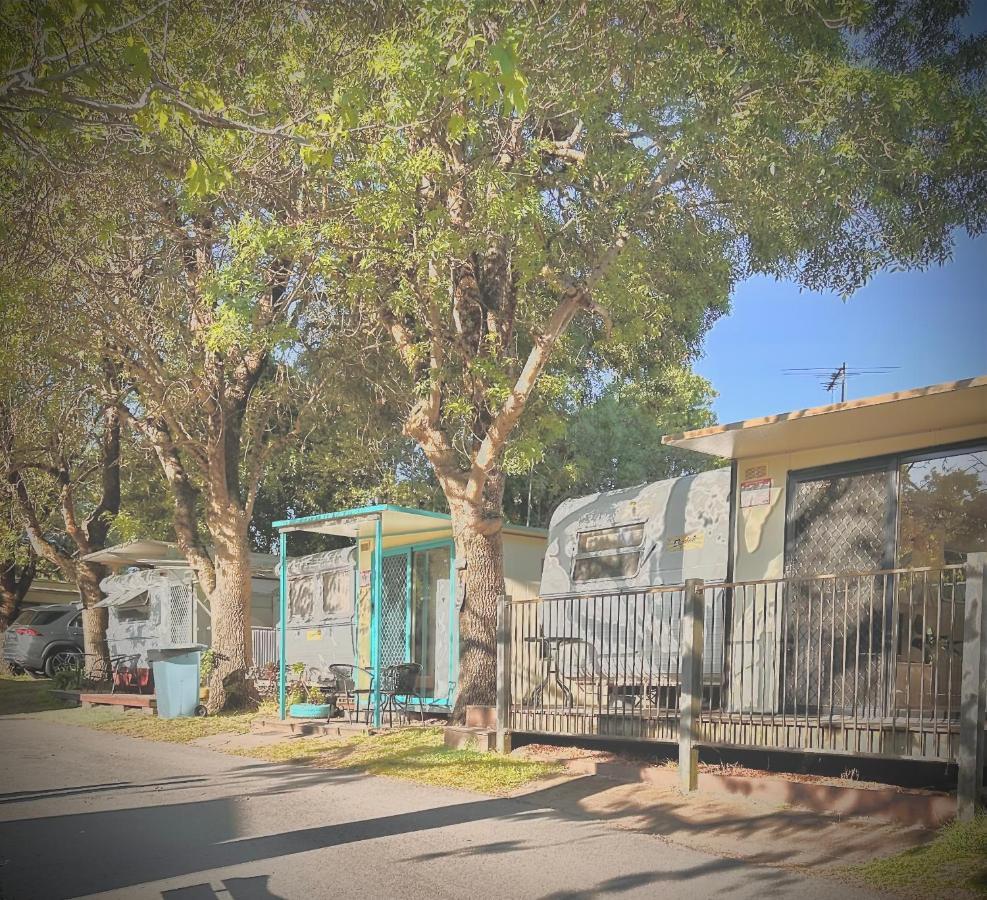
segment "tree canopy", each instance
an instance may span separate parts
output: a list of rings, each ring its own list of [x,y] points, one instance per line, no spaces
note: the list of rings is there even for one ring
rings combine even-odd
[[[849,296],[882,268],[925,266],[948,258],[956,228],[982,233],[986,215],[985,37],[963,37],[958,24],[967,4],[906,0],[828,0],[797,5],[673,0],[518,4],[495,0],[429,0],[420,4],[282,4],[267,0],[107,5],[84,1],[16,6],[1,52],[0,126],[15,148],[3,190],[32,223],[79,218],[88,224],[87,246],[71,252],[98,329],[114,341],[131,390],[123,411],[155,446],[166,475],[172,447],[201,478],[208,520],[233,522],[241,545],[264,477],[267,449],[298,433],[299,414],[316,393],[332,402],[355,386],[394,414],[428,461],[452,513],[458,554],[464,562],[459,705],[491,701],[494,603],[503,589],[501,528],[508,478],[523,478],[563,433],[577,397],[595,405],[588,428],[623,427],[617,408],[633,391],[685,382],[706,330],[727,311],[733,285],[758,272]],[[62,172],[52,191],[23,190],[23,173]],[[115,200],[99,202],[104,183]]]

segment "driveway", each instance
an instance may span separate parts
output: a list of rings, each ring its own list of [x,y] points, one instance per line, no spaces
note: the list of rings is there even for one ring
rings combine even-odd
[[[798,897],[802,900],[869,896],[842,884],[673,846],[654,836],[624,831],[547,806],[537,792],[513,800],[346,773],[253,762],[201,748],[167,745],[110,735],[27,716],[0,717],[0,897],[9,900],[86,896],[106,892],[109,896],[242,900],[321,897],[430,898],[489,896],[586,900],[598,897]]]

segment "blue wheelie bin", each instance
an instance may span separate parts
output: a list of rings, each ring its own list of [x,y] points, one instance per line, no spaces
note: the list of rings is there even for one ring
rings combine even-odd
[[[203,646],[197,645],[192,647],[148,650],[148,657],[153,669],[157,710],[157,715],[162,718],[171,718],[195,715],[199,700],[200,678],[200,660]]]

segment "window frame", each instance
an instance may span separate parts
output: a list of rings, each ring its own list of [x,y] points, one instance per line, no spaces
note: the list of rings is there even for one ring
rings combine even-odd
[[[801,482],[880,471],[886,472],[889,482],[889,501],[886,508],[884,557],[881,570],[893,570],[897,566],[900,524],[900,494],[899,473],[902,465],[966,453],[987,452],[987,438],[976,438],[969,440],[851,460],[797,470],[789,470],[786,478],[784,554],[783,567],[786,572],[791,557],[794,539],[794,518],[793,503],[796,485]]]
[[[573,584],[585,584],[596,582],[618,580],[623,581],[637,577],[645,556],[646,530],[647,519],[637,519],[606,526],[576,531],[575,542],[570,569],[570,577]],[[588,559],[615,558],[624,555],[638,555],[637,567],[631,574],[619,575],[608,575],[592,578],[576,578],[576,571],[580,562]],[[623,529],[641,527],[641,538],[638,544],[626,547],[620,547],[591,551],[579,552],[580,539],[583,535],[601,532],[615,531],[619,532]]]

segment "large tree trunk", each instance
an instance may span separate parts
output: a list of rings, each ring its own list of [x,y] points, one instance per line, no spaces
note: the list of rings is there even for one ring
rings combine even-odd
[[[106,574],[105,568],[89,563],[78,563],[76,567],[76,582],[83,601],[83,627],[84,649],[86,656],[86,676],[92,680],[107,680],[111,676],[108,644],[106,634],[108,619],[108,611],[104,608],[93,608],[104,598],[99,583]]]
[[[496,702],[496,617],[499,598],[505,593],[502,520],[504,476],[499,472],[488,477],[480,504],[451,503],[452,522],[458,559],[465,562],[464,576],[460,581],[459,589],[463,591],[459,626],[460,668],[456,701],[452,716],[454,722],[464,722],[467,705],[493,706]]]
[[[246,674],[251,664],[250,615],[252,591],[250,557],[246,516],[238,510],[224,510],[210,515],[210,532],[214,540],[214,554],[215,586],[209,597],[212,627],[212,648],[216,655],[216,666],[210,677],[207,708],[211,714],[225,708],[234,709],[245,708],[252,700]]]

